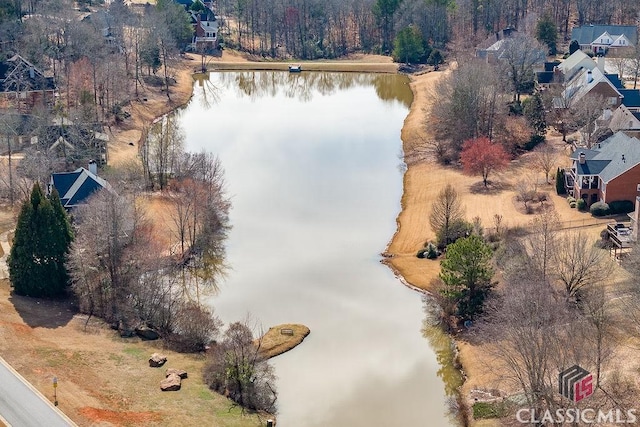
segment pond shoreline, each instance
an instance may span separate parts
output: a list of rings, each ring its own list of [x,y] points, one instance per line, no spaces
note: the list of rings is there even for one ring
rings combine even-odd
[[[193,95],[194,83],[194,71],[201,63],[198,55],[187,55],[176,74],[176,84],[170,88],[171,102],[167,102],[167,96],[161,93],[157,96],[148,96],[147,101],[142,102],[136,101],[137,109],[132,109],[132,123],[138,131],[137,146],[142,143],[144,126],[162,116],[187,104]],[[401,230],[402,218],[408,207],[418,203],[407,184],[407,174],[413,171],[415,165],[409,165],[403,177],[401,209],[396,219],[397,227],[383,254],[381,262],[387,266],[403,285],[422,294],[430,295],[430,291],[421,283],[416,283],[411,277],[417,273],[396,262],[401,253],[397,248],[406,229]],[[425,89],[425,81],[428,86],[434,84],[444,73],[440,71],[410,76],[411,81],[410,85],[413,95],[413,100],[401,131],[401,137],[404,153],[408,152],[419,137],[424,137],[424,119],[429,103]],[[340,61],[324,61],[302,62],[303,71],[363,72],[372,73],[398,73],[398,65],[393,63],[386,57],[367,56],[359,62],[350,60]],[[283,71],[288,70],[289,63],[263,61],[250,61],[238,53],[225,52],[222,58],[213,58],[207,66],[209,71],[225,70],[248,71],[279,70]],[[129,145],[114,163],[136,160],[138,149],[128,144],[129,135],[124,138],[123,132],[116,131],[109,147],[113,145],[121,150],[125,144]],[[452,336],[448,335],[451,340],[453,349],[451,362],[465,379],[464,370],[459,357],[460,350]],[[467,412],[461,392],[455,397],[460,407],[460,416]]]

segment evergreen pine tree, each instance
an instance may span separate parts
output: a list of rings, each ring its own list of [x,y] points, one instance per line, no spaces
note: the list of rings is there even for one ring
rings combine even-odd
[[[528,122],[535,132],[535,135],[544,136],[547,128],[544,105],[541,94],[537,91],[532,97],[530,97],[523,102],[523,112]]]
[[[38,297],[49,297],[59,295],[63,293],[68,283],[68,277],[65,265],[66,258],[72,238],[71,227],[57,195],[53,196],[51,201],[44,196],[39,184],[35,184],[29,200],[24,202],[19,216],[12,247],[8,262],[10,278],[14,290],[17,294]]]
[[[569,46],[569,53],[570,55],[574,53],[575,51],[580,50],[580,45],[578,41],[576,40],[572,40]]]
[[[564,184],[564,175],[563,171],[559,168],[557,169],[556,180],[556,191],[558,195],[562,195],[566,192]]]

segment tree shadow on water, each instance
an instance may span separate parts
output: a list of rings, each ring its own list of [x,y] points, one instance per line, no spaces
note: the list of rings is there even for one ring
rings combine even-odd
[[[77,311],[71,301],[67,299],[60,299],[54,300],[21,296],[12,292],[9,299],[24,322],[30,327],[57,328],[67,325],[71,320]]]

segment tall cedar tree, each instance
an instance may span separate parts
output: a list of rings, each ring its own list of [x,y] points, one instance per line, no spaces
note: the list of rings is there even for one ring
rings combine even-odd
[[[558,195],[562,195],[566,194],[566,190],[564,184],[564,172],[559,168],[557,168],[556,179],[556,191]]]
[[[18,220],[13,244],[8,262],[10,278],[14,290],[17,294],[34,297],[51,297],[63,294],[68,284],[69,279],[65,266],[65,262],[73,235],[68,218],[60,202],[58,194],[54,191],[50,200],[45,197],[37,182],[32,189],[30,199],[24,202]]]
[[[523,101],[523,112],[529,124],[535,132],[535,135],[544,136],[546,133],[547,126],[545,114],[545,109],[542,96],[539,92],[535,92],[535,94]]]
[[[492,256],[491,248],[477,235],[473,235],[459,240],[447,247],[446,258],[442,261],[440,277],[444,284],[442,294],[455,302],[457,315],[464,320],[471,319],[482,312],[484,302],[492,286],[491,280],[494,272],[490,264]]]
[[[555,55],[557,51],[557,42],[558,32],[555,24],[552,18],[548,15],[544,15],[538,22],[536,26],[536,38],[542,43],[546,44],[549,49],[549,55]]]
[[[482,175],[484,187],[486,187],[490,173],[504,169],[508,166],[510,160],[509,156],[501,145],[492,142],[485,136],[480,138],[472,139],[465,141],[461,155],[461,160],[465,172],[472,175]]]

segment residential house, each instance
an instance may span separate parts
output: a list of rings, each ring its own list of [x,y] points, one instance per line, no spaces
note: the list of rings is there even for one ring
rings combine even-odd
[[[120,50],[124,48],[120,46],[116,46],[117,43],[115,35],[113,31],[114,27],[113,23],[114,19],[109,11],[99,10],[88,15],[82,19],[82,21],[88,23],[94,27],[99,34],[101,34],[106,44]]]
[[[598,66],[595,60],[581,50],[578,50],[571,55],[559,64],[556,69],[562,76],[562,82],[569,82],[577,73],[584,69],[588,70],[592,70]]]
[[[30,113],[34,106],[38,105],[51,106],[54,104],[55,88],[53,77],[48,77],[39,69],[21,56],[16,54],[10,58],[0,62],[0,108],[14,108],[23,113]]]
[[[188,48],[195,51],[209,51],[218,48],[218,29],[219,23],[213,11],[213,2],[205,0],[174,0],[179,4],[181,4],[190,15],[191,23],[194,31],[192,41]]]
[[[640,110],[640,90],[636,89],[622,89],[618,91],[623,97],[621,103],[625,105],[630,111],[639,112]]]
[[[194,27],[194,34],[192,44],[196,51],[209,51],[218,47],[218,22],[213,11],[205,7],[205,10],[200,12],[192,12],[192,24]]]
[[[607,101],[607,105],[609,109],[613,110],[620,105],[624,97],[607,76],[597,67],[592,69],[582,68],[565,84],[564,89],[559,97],[554,99],[554,104],[555,108],[568,108],[580,102],[586,95],[595,96],[603,96]]]
[[[622,131],[629,136],[640,137],[640,111],[632,111],[623,104],[613,112],[608,127],[614,132]]]
[[[50,180],[49,193],[55,188],[59,194],[62,204],[65,209],[69,210],[82,204],[94,193],[103,189],[113,191],[109,183],[102,178],[97,176],[97,166],[96,162],[89,162],[89,170],[81,167],[72,172],[53,173]]]
[[[54,123],[39,130],[38,134],[35,138],[31,138],[31,144],[37,144],[40,148],[56,153],[58,157],[62,157],[71,162],[84,164],[90,159],[95,159],[101,166],[107,163],[107,147],[109,139],[108,135],[103,130],[102,126],[98,123],[90,125],[77,125],[65,118],[61,121],[54,121]]]
[[[495,33],[495,36],[490,37],[478,45],[476,49],[476,57],[483,59],[489,63],[495,63],[505,47],[504,40],[513,37],[518,33],[516,29],[508,27]]]
[[[583,25],[583,26],[572,29],[571,39],[578,41],[581,50],[599,55],[632,49],[636,45],[638,38],[637,26],[633,25]]]
[[[639,189],[640,179],[640,142],[637,138],[628,136],[623,132],[618,132],[590,149],[579,148],[571,155],[572,165],[570,169],[565,172],[565,180],[569,193],[574,197],[584,199],[588,206],[598,201],[609,203],[616,201],[628,200],[633,202],[640,193]]]

